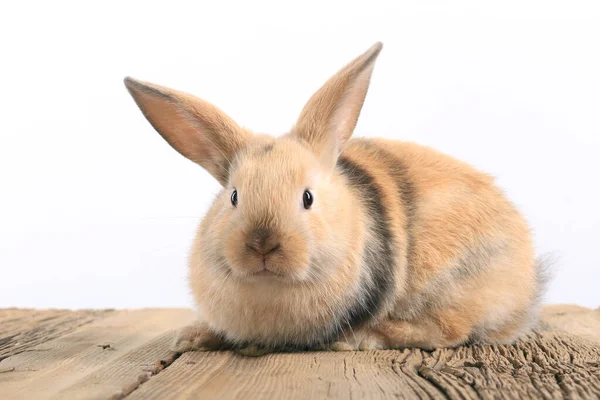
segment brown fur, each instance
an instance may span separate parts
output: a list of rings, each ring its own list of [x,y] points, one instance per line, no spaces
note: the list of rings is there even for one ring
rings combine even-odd
[[[199,323],[183,331],[174,345],[179,350],[215,348],[224,343],[251,348],[326,348],[344,350],[416,346],[428,349],[458,345],[469,341],[509,343],[531,326],[541,285],[527,222],[494,184],[492,178],[451,157],[417,144],[380,139],[350,139],[362,107],[376,58],[382,46],[378,43],[331,78],[308,102],[290,133],[278,138],[254,134],[240,127],[213,105],[185,93],[127,78],[126,86],[151,124],[174,148],[209,171],[224,186],[200,225],[190,256],[189,280],[199,313]],[[303,191],[310,190],[315,200],[309,210],[303,208]],[[231,204],[231,193],[236,189],[239,203]]]

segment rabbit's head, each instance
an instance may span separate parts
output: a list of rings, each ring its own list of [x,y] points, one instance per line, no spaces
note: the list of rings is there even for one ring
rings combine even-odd
[[[206,217],[200,248],[204,262],[214,268],[213,272],[248,282],[307,282],[332,274],[360,244],[360,225],[353,222],[352,211],[357,207],[344,180],[336,171],[338,155],[353,131],[366,95],[375,60],[383,45],[378,43],[328,80],[308,101],[294,127],[286,134],[277,138],[266,135],[257,135],[239,126],[223,112],[211,104],[188,94],[126,77],[125,85],[146,118],[168,143],[184,156],[200,165],[219,181],[223,187]]]

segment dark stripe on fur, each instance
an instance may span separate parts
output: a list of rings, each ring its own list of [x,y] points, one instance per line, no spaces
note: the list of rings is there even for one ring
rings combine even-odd
[[[357,191],[359,197],[368,211],[368,214],[372,221],[371,233],[376,241],[376,245],[365,249],[363,260],[364,265],[368,268],[371,275],[371,282],[365,282],[361,293],[359,293],[355,302],[347,311],[346,319],[338,329],[358,328],[378,313],[384,301],[393,290],[395,283],[395,256],[393,236],[389,223],[389,217],[383,202],[381,189],[376,184],[373,177],[362,167],[342,155],[338,161],[337,165],[343,175],[349,180],[351,187]]]
[[[412,268],[412,262],[414,247],[414,235],[413,231],[416,217],[415,202],[415,193],[413,183],[409,178],[404,165],[396,156],[386,150],[371,142],[364,142],[367,148],[373,152],[374,158],[383,161],[388,169],[387,172],[394,180],[401,205],[402,205],[405,216],[404,230],[406,235],[405,255],[407,268]]]

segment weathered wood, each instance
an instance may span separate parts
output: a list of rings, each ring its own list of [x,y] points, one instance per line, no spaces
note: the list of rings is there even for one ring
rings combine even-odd
[[[90,398],[107,399],[121,399],[135,390],[152,376],[158,373],[171,363],[178,355],[169,350],[169,345],[173,339],[173,332],[167,331],[156,338],[140,346],[105,364],[93,372],[83,377],[73,384],[57,393],[53,398],[58,399],[83,399]]]
[[[172,337],[175,328],[189,322],[192,318],[191,310],[154,310],[117,311],[106,317],[81,327],[68,334],[46,342],[3,360],[0,364],[0,369],[15,369],[0,375],[0,399],[47,398],[107,398],[138,379],[148,365],[169,353],[166,339],[158,340],[159,335],[167,334]],[[119,366],[107,372],[102,366]]]
[[[55,310],[0,309],[0,361],[8,357],[27,351],[31,348],[45,342],[69,333],[82,326],[109,315],[111,310],[91,310],[79,311]]]
[[[568,332],[575,335],[584,337],[591,340],[600,342],[600,308],[593,310],[584,307],[573,305],[548,305],[543,308],[541,313],[542,319],[548,326]]]
[[[358,398],[364,399],[411,398],[494,399],[499,398],[600,399],[600,311],[573,306],[548,306],[543,309],[544,326],[542,330],[512,346],[467,346],[430,352],[414,350],[336,353],[324,352],[267,355],[259,358],[247,358],[231,352],[187,353],[180,355],[170,352],[168,346],[175,328],[189,323],[194,316],[190,310],[143,310],[104,312],[87,312],[0,310],[0,337],[9,337],[45,327],[49,337],[37,337],[41,344],[29,341],[26,350],[0,361],[0,399],[111,399],[200,398],[251,399]],[[62,332],[50,321],[84,321],[87,317],[93,320],[77,328],[67,323]]]
[[[600,398],[600,345],[565,333],[545,332],[511,346],[469,346],[451,350],[439,350],[432,352],[417,350],[334,353],[275,354],[259,358],[247,358],[231,353],[185,353],[170,366],[136,390],[128,399],[193,398],[250,399],[316,399],[325,398],[344,399],[348,398],[369,399],[423,398],[490,399],[501,397],[518,399],[531,398]]]

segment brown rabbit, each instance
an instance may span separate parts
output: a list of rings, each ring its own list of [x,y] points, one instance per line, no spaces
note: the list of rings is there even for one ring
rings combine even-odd
[[[181,331],[174,345],[176,351],[240,347],[255,349],[315,349],[352,350],[418,347],[425,349],[460,345],[467,342],[510,343],[533,326],[542,285],[541,267],[534,259],[530,230],[522,216],[495,185],[492,178],[453,158],[426,147],[410,143],[380,139],[350,139],[366,95],[374,65],[383,45],[379,42],[332,77],[311,97],[291,131],[278,138],[255,134],[239,126],[215,106],[183,92],[126,78],[124,83],[146,118],[170,145],[213,175],[223,187],[198,229],[189,264],[189,279],[199,314],[198,323]]]

